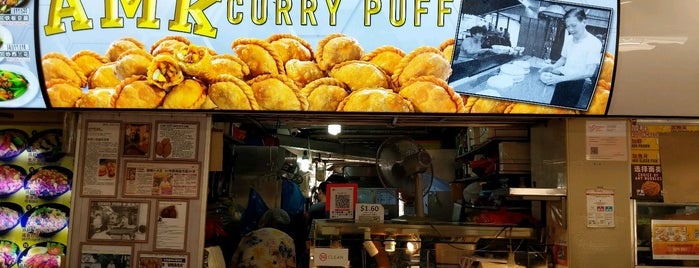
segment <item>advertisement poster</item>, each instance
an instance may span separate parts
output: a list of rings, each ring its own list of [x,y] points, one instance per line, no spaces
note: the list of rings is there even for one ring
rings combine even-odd
[[[614,192],[611,190],[598,188],[596,189],[590,189],[586,191],[587,218],[587,222],[586,226],[589,228],[608,228],[615,227],[614,214]]]
[[[126,178],[124,188],[124,196],[129,196],[170,198],[194,198],[198,197],[199,189],[199,178],[200,168],[199,164],[193,163],[169,163],[147,162],[127,162],[125,169]]]
[[[50,107],[80,108],[234,110],[419,113],[444,113],[605,114],[611,89],[616,50],[617,1],[477,1],[473,0],[413,1],[374,0],[370,1],[186,1],[110,1],[96,2],[52,0],[37,2],[39,58]],[[575,30],[566,32],[565,13],[572,10],[588,16],[576,17]],[[470,30],[477,25],[485,27],[486,42],[475,42]],[[481,47],[484,52],[474,56],[463,54],[468,44]],[[575,92],[557,98],[564,84]],[[583,59],[573,57],[564,65],[567,55],[582,54],[588,55]],[[489,77],[511,79],[488,84]],[[475,70],[464,70],[464,66],[474,66]]]
[[[158,208],[158,219],[156,227],[155,249],[160,250],[185,250],[185,242],[187,235],[186,227],[188,203],[187,201],[159,201],[157,206]]]
[[[653,219],[651,222],[653,259],[691,260],[699,260],[699,237],[696,236],[699,234],[699,221],[683,220],[659,220]]]
[[[117,190],[117,179],[120,135],[121,124],[118,122],[87,122],[86,133],[84,156],[83,171],[81,190],[81,195],[86,196],[116,196]]]
[[[663,201],[662,191],[663,187],[659,143],[658,138],[660,133],[677,132],[699,131],[699,126],[691,125],[665,124],[644,124],[636,122],[631,125],[630,137],[631,139],[631,152],[632,198],[639,200],[652,201]]]
[[[68,224],[70,216],[70,205],[73,176],[73,158],[66,156],[62,151],[63,138],[61,129],[48,126],[23,126],[5,126],[0,129],[0,217],[0,245],[3,250],[3,258],[0,258],[0,266],[11,267],[15,265],[29,265],[40,262],[57,265],[63,262],[68,238]]]

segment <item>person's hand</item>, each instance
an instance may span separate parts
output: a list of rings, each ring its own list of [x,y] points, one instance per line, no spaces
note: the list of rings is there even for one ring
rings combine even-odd
[[[539,71],[540,73],[549,72],[554,69],[552,64],[547,64],[543,66]]]
[[[560,76],[552,74],[553,73],[548,72],[544,72],[540,74],[540,79],[544,84],[549,85],[555,84],[559,82],[560,82]]]

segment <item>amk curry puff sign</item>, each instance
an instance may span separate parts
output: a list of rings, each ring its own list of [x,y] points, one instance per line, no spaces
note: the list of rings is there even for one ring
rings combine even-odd
[[[482,1],[478,0],[365,0],[361,1],[321,0],[138,0],[108,0],[100,1],[54,0],[37,2],[40,60],[47,106],[51,108],[129,109],[295,111],[422,113],[446,113],[605,114],[610,93],[616,46],[616,1],[586,1],[581,3],[529,0]],[[558,83],[576,77],[575,106],[552,103]],[[468,49],[475,46],[483,50],[472,54]],[[546,13],[554,5],[558,13]]]

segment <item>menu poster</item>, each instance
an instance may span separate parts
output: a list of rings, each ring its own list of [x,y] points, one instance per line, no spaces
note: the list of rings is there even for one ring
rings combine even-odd
[[[189,254],[183,254],[161,253],[150,253],[140,252],[138,256],[138,262],[136,267],[143,268],[179,268],[188,267],[189,258]]]
[[[74,158],[62,153],[62,131],[54,126],[48,125],[8,125],[0,128],[0,144],[0,209],[1,214],[0,229],[0,248],[11,250],[2,252],[10,258],[0,258],[0,267],[13,267],[16,263],[19,267],[42,258],[52,262],[60,262],[68,241],[70,212],[70,203],[72,191]],[[4,16],[0,13],[0,20]]]
[[[123,155],[131,157],[147,157],[149,156],[151,140],[151,123],[126,123],[125,126],[123,150]]]
[[[187,230],[186,232],[188,201],[158,201],[157,210],[158,219],[156,226],[155,249],[158,250],[185,250],[185,240],[187,236]]]
[[[83,166],[81,185],[81,196],[94,196],[115,197],[117,193],[117,177],[120,142],[121,124],[118,122],[87,122],[85,130]]]
[[[160,122],[156,124],[156,136],[155,159],[173,159],[193,160],[197,159],[198,131],[199,127],[198,123],[168,122]]]
[[[149,225],[150,225],[149,217],[150,213],[149,209],[150,205],[149,201],[126,200],[121,199],[117,200],[91,200],[88,213],[90,225],[87,240],[108,240],[134,242],[147,242]]]
[[[699,221],[691,220],[661,220],[651,219],[652,247],[653,259],[678,260],[699,260]]]
[[[200,165],[197,163],[143,162],[126,162],[125,167],[125,171],[126,177],[123,191],[124,196],[143,197],[178,198],[197,198],[199,194],[200,170]]]
[[[630,132],[631,144],[631,162],[632,198],[639,200],[650,201],[663,201],[663,178],[661,166],[659,136],[660,133],[676,132],[694,132],[699,131],[699,126],[693,125],[663,124],[646,124],[635,122],[631,126]]]
[[[133,246],[129,245],[98,244],[81,244],[80,251],[80,267],[91,268],[101,268],[103,267],[107,268],[126,267],[132,267]]]

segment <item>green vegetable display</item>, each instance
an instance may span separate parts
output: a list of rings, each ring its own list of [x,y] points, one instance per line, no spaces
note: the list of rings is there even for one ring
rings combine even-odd
[[[0,70],[0,101],[12,100],[20,97],[27,91],[28,87],[28,81],[23,75],[16,73],[4,70]]]

